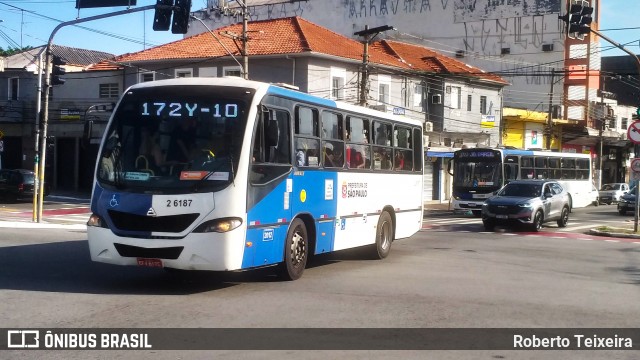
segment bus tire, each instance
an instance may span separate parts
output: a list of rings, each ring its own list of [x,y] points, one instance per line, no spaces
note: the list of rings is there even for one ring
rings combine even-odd
[[[374,259],[383,259],[387,257],[390,251],[393,240],[393,225],[391,217],[388,212],[385,211],[381,213],[377,226],[376,231],[376,238],[373,251],[373,255]]]
[[[290,226],[285,243],[284,254],[284,261],[279,265],[278,272],[279,277],[288,281],[300,279],[305,269],[308,257],[308,235],[306,227],[304,223],[301,219],[294,219]]]

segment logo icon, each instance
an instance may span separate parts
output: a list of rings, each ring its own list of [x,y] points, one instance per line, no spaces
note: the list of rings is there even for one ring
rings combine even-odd
[[[7,343],[7,348],[39,348],[39,330],[8,330]]]
[[[155,211],[151,206],[147,212],[147,216],[151,216],[153,217],[157,216],[156,212]]]
[[[113,195],[109,203],[110,208],[111,207],[115,207],[119,205],[119,202],[116,194],[113,194]]]

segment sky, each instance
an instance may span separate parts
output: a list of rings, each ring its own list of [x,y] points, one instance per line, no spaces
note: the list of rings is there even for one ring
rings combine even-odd
[[[181,39],[182,35],[173,34],[169,31],[152,31],[154,11],[150,11],[140,12],[88,22],[80,25],[95,31],[70,27],[61,28],[56,34],[53,40],[55,44],[107,52],[116,55],[140,51],[145,49]],[[75,10],[76,0],[0,0],[0,45],[3,49],[30,46],[39,46],[47,43],[53,29],[61,22],[127,9],[122,7],[87,9]],[[607,37],[623,45],[631,52],[640,54],[640,24],[637,19],[640,12],[640,0],[601,0],[601,8],[600,28]],[[155,4],[157,0],[137,0],[137,4],[133,9]],[[192,10],[202,9],[206,4],[206,0],[192,0]],[[619,48],[603,52],[602,56],[626,55]],[[609,45],[604,40],[602,45]]]

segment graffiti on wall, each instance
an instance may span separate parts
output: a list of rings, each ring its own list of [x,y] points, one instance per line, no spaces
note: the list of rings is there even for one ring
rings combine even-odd
[[[514,18],[548,14],[560,12],[560,0],[454,0],[454,22],[459,23],[464,22],[494,19]]]
[[[466,51],[470,53],[476,52],[485,55],[501,55],[501,48],[517,46],[521,50],[527,50],[531,48],[540,49],[544,43],[551,43],[556,40],[561,40],[560,34],[563,28],[556,22],[556,26],[552,29],[547,28],[557,19],[557,15],[534,15],[536,16],[510,18],[490,20],[486,20],[475,22],[466,22],[461,25],[464,27],[464,34],[463,43]],[[495,41],[488,42],[491,39],[495,39]]]
[[[263,20],[294,16],[302,16],[325,27],[335,21],[335,14],[340,14],[351,22],[342,22],[344,27],[340,28],[341,21],[334,22],[332,30],[350,35],[353,26],[367,24],[371,18],[405,24],[399,31],[429,38],[463,50],[472,56],[502,56],[504,47],[510,49],[509,61],[513,61],[514,55],[541,53],[543,44],[563,43],[563,26],[557,16],[560,12],[560,0],[330,0],[306,0],[291,2],[276,1],[248,6],[251,20]],[[234,23],[243,19],[222,16],[212,21]],[[432,22],[436,26],[424,28],[424,24]],[[449,23],[444,27],[436,25]],[[536,69],[531,73],[539,73]]]

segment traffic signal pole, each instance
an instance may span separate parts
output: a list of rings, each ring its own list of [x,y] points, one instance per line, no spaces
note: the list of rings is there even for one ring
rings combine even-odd
[[[40,148],[38,180],[39,184],[39,194],[37,198],[37,214],[36,221],[40,222],[42,218],[44,190],[44,184],[46,160],[48,123],[49,113],[49,97],[51,85],[51,68],[50,64],[52,59],[51,46],[55,35],[62,27],[106,18],[155,9],[157,5],[149,5],[138,8],[122,10],[110,13],[93,16],[61,23],[55,27],[50,36],[45,51],[45,84],[44,89],[42,129]]]
[[[640,58],[635,54],[628,50],[622,45],[616,42],[597,31],[590,28],[589,27],[590,31],[626,53],[635,59],[638,72],[638,76],[640,77]],[[635,196],[636,196],[634,218],[634,232],[638,232],[639,217],[640,207],[640,195],[639,188],[640,183],[636,183],[635,189],[636,187]],[[634,146],[634,158],[640,158],[640,145],[636,144]]]

